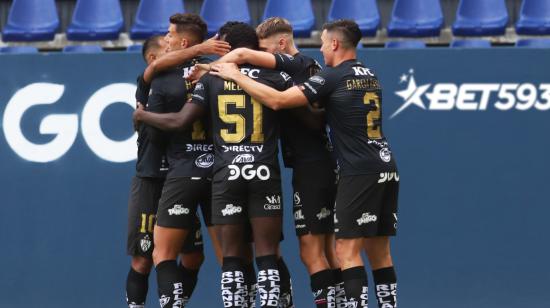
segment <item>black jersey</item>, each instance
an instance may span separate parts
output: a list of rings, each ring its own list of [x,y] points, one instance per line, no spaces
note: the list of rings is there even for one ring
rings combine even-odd
[[[328,139],[323,129],[315,130],[308,127],[303,123],[294,109],[281,111],[281,142],[283,158],[286,167],[293,167],[304,163],[323,162],[333,162],[329,151]],[[321,67],[317,61],[305,55],[299,53],[293,56],[285,54],[275,54],[276,62],[276,69],[281,70],[289,74],[296,84],[302,83],[320,71]]]
[[[278,114],[253,99],[233,81],[227,81],[207,73],[200,79],[195,88],[191,102],[204,107],[210,114],[214,144],[215,160],[214,171],[231,164],[243,164],[258,163],[278,167],[278,158],[277,160],[279,131]],[[265,84],[278,90],[285,90],[293,84],[289,75],[283,72],[243,64],[240,69],[242,73],[261,83]]]
[[[166,141],[161,132],[155,128],[142,123],[140,123],[138,130],[137,148],[138,148],[136,167],[136,176],[141,177],[162,178],[166,177],[166,173],[168,169],[167,160],[165,154]],[[144,82],[142,76],[139,76],[137,81],[136,100],[146,106],[145,110],[152,112],[163,112],[161,104],[148,104],[148,97],[150,88],[149,85]]]
[[[384,172],[392,172],[396,170],[396,165],[389,146],[382,132],[382,116],[381,112],[382,94],[379,82],[373,72],[355,60],[348,60],[335,67],[329,67],[324,69],[318,74],[299,86],[307,98],[309,102],[319,101],[325,108],[327,120],[330,130],[330,136],[335,148],[341,175],[354,175]]]
[[[166,153],[169,165],[168,178],[181,177],[210,177],[213,163],[212,144],[210,136],[206,133],[205,128],[208,126],[204,119],[196,121],[188,130],[167,133],[168,137],[168,141],[166,149]],[[206,63],[211,62],[205,58],[197,58],[173,69],[158,75],[151,83],[151,94],[149,98],[149,105],[158,103],[162,105],[162,112],[169,113],[178,113],[190,97],[193,87],[191,83],[185,79],[193,65],[197,63]]]

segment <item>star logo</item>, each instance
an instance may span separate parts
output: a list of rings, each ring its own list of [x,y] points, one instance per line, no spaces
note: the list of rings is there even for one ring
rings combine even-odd
[[[410,68],[408,77],[406,74],[400,75],[400,83],[406,82],[408,78],[407,88],[405,90],[397,91],[396,90],[395,94],[403,98],[405,102],[403,105],[390,116],[390,119],[396,116],[407,108],[411,105],[415,105],[420,108],[425,110],[426,108],[422,100],[422,96],[432,84],[428,84],[417,86],[414,76],[413,77],[414,70]]]

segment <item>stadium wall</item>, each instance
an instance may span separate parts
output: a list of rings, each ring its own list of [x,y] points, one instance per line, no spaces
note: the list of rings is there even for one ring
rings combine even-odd
[[[358,56],[378,74],[384,89],[384,130],[392,145],[399,166],[401,182],[399,234],[394,241],[394,255],[398,273],[400,307],[550,307],[550,294],[546,290],[550,277],[550,250],[547,239],[550,208],[548,183],[550,148],[548,139],[550,99],[549,50],[526,50],[510,48],[493,48],[484,50],[437,49],[417,50],[362,50]],[[138,54],[113,52],[101,54],[0,55],[0,126],[0,167],[1,171],[0,234],[2,270],[0,276],[0,307],[12,308],[27,307],[124,307],[124,286],[129,260],[125,253],[127,196],[134,166],[135,144],[130,118],[136,76],[144,66]],[[290,174],[287,169],[284,174],[286,208],[284,254],[292,273],[297,307],[312,307],[307,274],[300,262],[292,224]],[[200,281],[190,307],[222,307],[219,295],[219,271],[207,241],[207,260],[200,274]],[[153,277],[148,301],[150,308],[158,305]],[[323,60],[318,50],[307,50],[308,54]]]

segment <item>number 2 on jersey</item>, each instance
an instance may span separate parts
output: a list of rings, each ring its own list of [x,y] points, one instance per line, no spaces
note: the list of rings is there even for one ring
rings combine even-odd
[[[246,136],[246,118],[240,114],[231,114],[227,112],[228,105],[234,105],[238,109],[246,109],[246,95],[218,95],[218,106],[219,116],[222,121],[228,124],[234,124],[235,128],[234,132],[230,132],[229,129],[221,129],[220,135],[225,142],[230,143],[240,143]],[[251,98],[251,102],[253,111],[253,130],[251,136],[251,142],[256,143],[262,143],[264,139],[262,128],[263,112],[261,104]]]
[[[364,97],[364,104],[368,105],[372,108],[368,111],[367,116],[367,134],[368,138],[373,139],[378,139],[382,138],[381,134],[380,117],[381,112],[380,111],[380,100],[378,95],[374,92],[367,92]]]

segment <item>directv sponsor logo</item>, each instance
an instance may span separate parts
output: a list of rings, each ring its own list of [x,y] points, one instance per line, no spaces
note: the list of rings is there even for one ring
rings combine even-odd
[[[390,117],[390,119],[398,115],[411,106],[415,106],[424,110],[430,110],[447,111],[455,109],[465,111],[484,111],[490,109],[494,109],[502,111],[516,110],[523,111],[535,109],[541,111],[550,110],[550,84],[514,83],[464,83],[460,84],[450,83],[430,83],[417,85],[414,75],[414,70],[410,69],[407,74],[401,75],[399,83],[407,83],[406,89],[394,92],[395,94],[403,99],[403,103]]]

